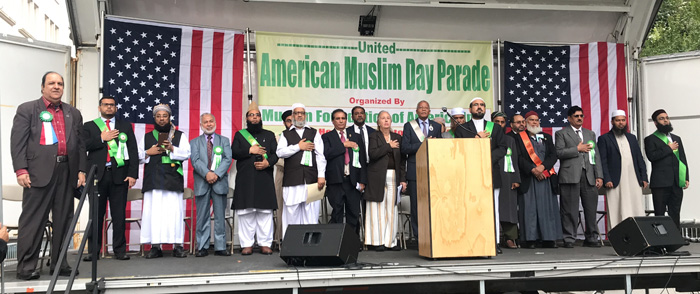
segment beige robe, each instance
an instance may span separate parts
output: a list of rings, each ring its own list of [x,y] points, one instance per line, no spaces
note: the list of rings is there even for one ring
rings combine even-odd
[[[642,192],[642,187],[639,186],[635,170],[631,151],[629,143],[626,137],[624,135],[620,136],[615,136],[621,155],[621,176],[619,185],[615,188],[607,189],[606,200],[607,198],[609,228],[613,227],[628,217],[645,215],[644,204],[644,198]]]

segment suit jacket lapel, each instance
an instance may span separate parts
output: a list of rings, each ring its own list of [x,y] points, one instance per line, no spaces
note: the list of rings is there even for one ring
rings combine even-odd
[[[613,136],[610,136],[612,141],[612,144],[618,152],[619,153],[621,154],[618,143],[617,142],[615,134],[612,131],[611,134]],[[629,138],[626,133],[625,136],[629,143]],[[631,147],[631,144],[630,145]]]
[[[574,141],[575,142],[581,142],[582,139],[577,135],[573,128],[569,125],[570,126],[565,127],[567,131],[567,133]]]
[[[67,104],[61,102],[61,110],[63,114],[64,118],[64,119],[66,139],[67,143],[70,138],[69,139],[69,134],[71,134],[73,117],[71,112],[67,106]]]

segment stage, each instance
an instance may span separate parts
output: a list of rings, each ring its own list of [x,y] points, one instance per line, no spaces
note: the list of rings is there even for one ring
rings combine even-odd
[[[678,250],[688,250],[692,256],[638,257],[618,257],[610,246],[599,248],[576,247],[572,249],[503,249],[504,253],[492,258],[432,260],[418,256],[417,250],[389,251],[382,252],[366,251],[360,252],[358,266],[342,267],[288,267],[279,257],[278,251],[269,256],[256,253],[250,256],[242,256],[237,252],[231,257],[210,256],[199,258],[192,256],[182,259],[172,257],[167,251],[164,258],[147,260],[134,254],[129,262],[108,258],[98,261],[98,276],[105,278],[105,293],[189,293],[251,291],[266,293],[330,292],[392,293],[476,293],[532,290],[553,291],[569,291],[659,288],[676,288],[680,291],[700,291],[700,244],[693,243]],[[41,278],[33,281],[19,281],[15,279],[15,272],[6,270],[5,293],[28,292],[44,292],[49,282],[48,270],[44,267]],[[90,263],[81,262],[79,275],[74,284],[73,291],[83,292],[90,276]],[[65,290],[66,278],[60,278],[56,290]],[[73,252],[69,257],[74,260],[77,256]]]

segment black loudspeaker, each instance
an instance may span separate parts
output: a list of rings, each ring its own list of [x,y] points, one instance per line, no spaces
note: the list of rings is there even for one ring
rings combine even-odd
[[[349,225],[345,224],[323,224],[319,225],[288,225],[281,247],[280,257],[289,265],[302,266],[334,266],[343,265],[349,263],[356,263],[360,245],[359,237]]]
[[[610,230],[608,236],[611,244],[618,255],[623,256],[634,256],[649,252],[661,255],[672,252],[685,245],[685,241],[677,227],[670,217],[666,216],[658,217],[629,217]]]

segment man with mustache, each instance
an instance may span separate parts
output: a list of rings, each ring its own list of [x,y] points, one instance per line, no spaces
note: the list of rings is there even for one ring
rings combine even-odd
[[[576,237],[577,225],[579,221],[579,198],[583,207],[585,225],[585,239],[582,246],[591,247],[600,247],[601,245],[598,241],[598,230],[596,220],[598,197],[598,189],[602,186],[603,178],[599,149],[595,144],[596,134],[592,131],[582,127],[584,116],[583,110],[578,106],[572,106],[566,114],[570,125],[560,130],[555,133],[555,144],[558,157],[561,161],[559,176],[559,181],[561,194],[560,201],[561,218],[564,237],[564,248],[573,248]]]
[[[184,183],[182,163],[190,157],[190,146],[186,135],[181,131],[175,129],[171,122],[171,108],[166,104],[158,104],[153,109],[155,121],[154,130],[145,134],[143,142],[146,150],[139,150],[139,157],[144,166],[144,176],[142,190],[144,194],[142,214],[142,224],[140,234],[141,243],[153,245],[146,257],[148,259],[164,257],[160,245],[164,243],[174,245],[173,256],[180,258],[188,257],[182,245],[184,241],[183,203]]]
[[[609,224],[611,228],[629,217],[644,215],[644,203],[642,195],[642,189],[648,186],[646,167],[636,136],[627,132],[627,116],[623,110],[615,110],[611,116],[612,128],[608,133],[601,135],[598,139],[603,175],[603,180],[605,184]]]
[[[83,123],[80,111],[68,104],[61,101],[63,95],[64,83],[63,77],[55,72],[46,72],[42,78],[41,87],[41,97],[18,106],[12,125],[10,151],[17,182],[23,189],[22,211],[18,221],[17,278],[23,280],[39,279],[40,273],[35,269],[39,259],[43,231],[51,211],[53,235],[51,242],[51,274],[55,270],[65,234],[69,228],[74,209],[73,191],[85,183],[85,173],[88,169],[86,152],[83,140]],[[72,270],[65,259],[59,267],[59,276],[69,276]]]
[[[680,137],[671,133],[673,129],[670,119],[664,109],[658,109],[652,113],[652,119],[657,129],[654,133],[646,137],[644,141],[645,149],[645,153],[648,159],[652,164],[652,171],[650,181],[650,187],[652,191],[655,216],[663,216],[667,209],[669,215],[680,230],[680,213],[683,196],[683,190],[688,188],[689,184],[689,177],[688,166],[684,150],[684,146]]]
[[[520,230],[520,239],[522,248],[534,249],[537,241],[542,241],[542,246],[548,248],[557,248],[556,240],[561,239],[562,232],[559,214],[559,206],[556,195],[553,191],[552,178],[556,174],[553,167],[557,161],[556,152],[552,138],[549,134],[542,133],[539,116],[534,110],[525,114],[526,126],[526,131],[520,131],[516,139],[516,144],[518,148],[518,156],[521,184],[518,190],[518,210]]]
[[[215,117],[210,113],[205,113],[200,116],[200,124],[203,134],[190,141],[191,150],[191,161],[193,168],[194,188],[197,216],[197,230],[196,234],[197,248],[196,257],[202,257],[207,256],[211,237],[210,213],[211,203],[213,203],[214,221],[214,254],[220,256],[230,256],[230,252],[226,250],[226,212],[227,196],[229,188],[228,179],[228,172],[232,159],[229,138],[215,133],[217,125]]]
[[[255,102],[251,102],[246,114],[247,128],[236,133],[232,145],[233,157],[236,161],[237,172],[236,177],[236,186],[232,207],[236,212],[239,222],[239,237],[242,249],[241,255],[252,255],[252,247],[256,240],[261,249],[261,254],[272,255],[273,225],[273,212],[277,207],[273,174],[274,166],[278,159],[277,155],[271,150],[277,150],[277,141],[273,132],[264,129],[260,110]]]
[[[318,131],[306,124],[306,114],[305,105],[296,102],[292,107],[293,127],[283,132],[277,147],[276,153],[279,158],[285,158],[283,185],[284,207],[282,220],[283,226],[282,230],[283,238],[289,224],[318,224],[320,201],[307,202],[307,185],[317,183],[309,188],[322,190],[325,185],[326,160],[324,156],[324,147],[322,138]]]
[[[526,124],[525,119],[522,115],[518,114],[514,114],[510,119],[511,131],[507,135],[511,136],[512,138],[516,138],[518,137],[518,133],[526,130]]]

